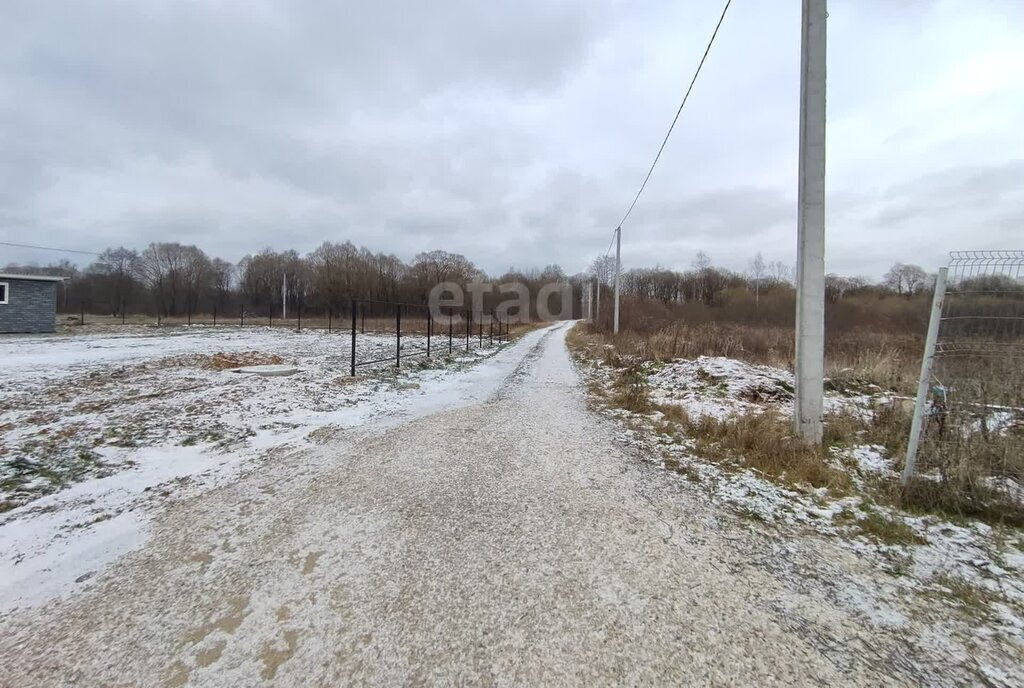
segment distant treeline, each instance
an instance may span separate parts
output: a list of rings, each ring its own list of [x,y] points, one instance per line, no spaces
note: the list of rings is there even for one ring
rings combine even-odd
[[[59,309],[73,312],[84,306],[94,313],[178,316],[188,313],[235,312],[240,308],[262,313],[280,307],[286,297],[289,308],[322,313],[344,309],[352,298],[425,304],[432,286],[444,281],[465,285],[475,282],[524,284],[534,300],[543,285],[556,282],[573,286],[573,316],[583,315],[583,293],[589,284],[602,285],[602,311],[609,310],[615,263],[609,256],[595,259],[587,272],[569,276],[557,265],[524,271],[512,269],[500,275],[487,275],[463,255],[439,250],[420,253],[407,263],[393,254],[377,253],[349,242],[326,243],[304,256],[293,250],[279,252],[268,249],[246,256],[236,264],[208,255],[198,246],[156,241],[141,251],[123,247],[107,249],[83,269],[68,261],[47,265],[6,265],[7,272],[59,275],[67,278],[59,293]],[[743,273],[716,267],[705,253],[698,253],[690,270],[678,271],[660,268],[635,268],[623,271],[620,284],[625,297],[659,302],[699,304],[710,307],[750,296],[751,309],[766,316],[776,308],[788,313],[792,289],[790,268],[782,263],[765,263],[758,253]],[[865,278],[827,275],[826,295],[830,304],[851,297],[899,295],[910,297],[928,292],[934,278],[917,266],[897,263],[878,283]],[[484,310],[491,310],[499,295],[485,297]]]
[[[353,298],[426,304],[432,286],[446,281],[464,286],[477,281],[525,284],[534,298],[543,284],[571,281],[556,264],[540,270],[512,271],[491,278],[464,256],[440,250],[420,253],[408,264],[392,254],[376,253],[348,242],[326,243],[304,256],[293,250],[279,252],[268,249],[245,257],[236,264],[208,255],[197,246],[157,241],[140,251],[123,247],[107,249],[83,269],[66,260],[47,265],[6,265],[5,271],[26,274],[46,274],[66,277],[58,296],[60,311],[69,312],[86,311],[115,315],[123,313],[179,316],[189,313],[232,313],[242,309],[261,314],[280,308],[285,298],[290,311],[321,313],[344,310]],[[490,311],[497,299],[497,293],[485,298],[484,309]]]

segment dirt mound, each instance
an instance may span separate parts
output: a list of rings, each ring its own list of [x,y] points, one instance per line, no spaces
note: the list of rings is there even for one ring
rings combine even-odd
[[[191,354],[167,359],[166,364],[170,366],[185,367],[195,367],[210,370],[220,371],[249,366],[262,365],[277,365],[285,362],[281,356],[257,351],[240,351],[238,352],[217,352],[213,354]]]

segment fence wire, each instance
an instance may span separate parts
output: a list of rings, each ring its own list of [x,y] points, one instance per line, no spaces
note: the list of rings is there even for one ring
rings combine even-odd
[[[917,472],[971,487],[982,493],[994,491],[1015,501],[1024,501],[1024,251],[963,251],[952,253],[932,368],[929,409],[918,457]]]

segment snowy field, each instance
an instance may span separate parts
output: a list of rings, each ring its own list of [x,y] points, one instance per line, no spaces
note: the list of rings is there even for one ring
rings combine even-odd
[[[454,350],[454,359],[405,358],[398,374],[390,364],[358,368],[356,378],[349,377],[350,340],[347,334],[246,328],[183,328],[150,334],[8,337],[0,340],[4,372],[0,385],[0,601],[4,605],[42,599],[69,583],[67,572],[93,569],[141,541],[145,510],[163,500],[182,498],[228,480],[272,453],[322,443],[335,431],[397,421],[459,403],[470,403],[494,388],[509,371],[499,346]],[[393,356],[395,341],[392,336],[359,335],[357,342],[358,361]],[[262,377],[231,372],[235,366],[263,363],[293,363],[301,372],[287,377]],[[423,344],[414,338],[402,339],[412,347]]]

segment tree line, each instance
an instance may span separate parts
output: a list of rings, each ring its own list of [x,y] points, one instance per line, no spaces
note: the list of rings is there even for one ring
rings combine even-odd
[[[126,247],[108,248],[82,269],[67,259],[47,265],[6,265],[7,272],[60,275],[66,278],[59,295],[59,308],[74,312],[84,305],[92,312],[113,315],[143,313],[173,317],[188,313],[235,312],[240,308],[262,313],[286,303],[289,308],[321,313],[343,309],[353,298],[424,304],[433,285],[446,281],[464,285],[476,282],[525,284],[534,297],[544,284],[562,281],[574,288],[573,314],[582,315],[582,295],[589,284],[596,284],[608,300],[614,281],[614,260],[606,255],[593,260],[587,272],[568,277],[558,264],[525,271],[511,270],[491,277],[461,254],[435,250],[417,254],[411,262],[347,242],[326,242],[304,256],[293,250],[275,251],[269,248],[242,258],[237,264],[209,255],[195,245],[156,241],[140,251]],[[669,302],[720,304],[725,295],[740,291],[752,293],[756,304],[763,295],[782,290],[792,290],[792,269],[782,262],[766,262],[758,252],[743,273],[715,266],[707,254],[699,251],[688,270],[674,270],[660,267],[624,269],[619,279],[623,296]],[[869,294],[911,296],[930,290],[934,277],[918,266],[896,263],[877,283],[868,279],[831,274],[826,277],[826,297],[831,303],[848,296]],[[484,303],[488,310],[496,299],[496,295]]]
[[[7,264],[6,272],[65,276],[58,297],[59,310],[75,313],[79,308],[115,316],[139,313],[169,317],[210,312],[233,313],[241,309],[264,315],[286,303],[289,309],[320,313],[342,311],[352,299],[425,304],[432,286],[444,282],[466,285],[476,282],[524,284],[534,296],[545,283],[571,281],[558,265],[550,265],[541,270],[510,271],[491,277],[463,255],[440,250],[419,253],[408,263],[393,254],[372,251],[348,241],[341,243],[325,242],[304,257],[294,250],[276,251],[269,248],[242,258],[237,264],[207,254],[197,246],[170,242],[153,242],[141,251],[124,247],[108,248],[82,269],[67,259],[44,266]],[[485,297],[484,309],[492,308],[498,294]]]
[[[756,303],[765,292],[793,290],[793,270],[786,264],[778,261],[766,262],[760,252],[749,261],[747,271],[741,272],[714,266],[709,255],[699,251],[691,264],[691,269],[681,271],[662,268],[635,268],[623,271],[620,276],[620,288],[623,295],[665,302],[698,302],[710,306],[720,304],[725,296],[738,290],[751,293]],[[921,266],[896,263],[877,282],[865,277],[852,277],[831,273],[825,276],[826,299],[833,303],[847,296],[862,295],[900,295],[909,297],[929,291],[934,283],[935,275],[927,273]],[[613,287],[614,261],[610,256],[600,256],[592,262],[589,273],[608,290]]]

